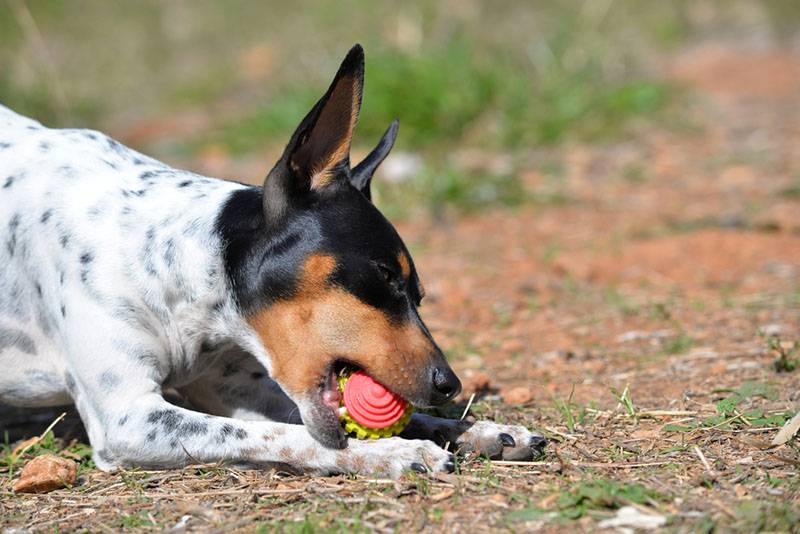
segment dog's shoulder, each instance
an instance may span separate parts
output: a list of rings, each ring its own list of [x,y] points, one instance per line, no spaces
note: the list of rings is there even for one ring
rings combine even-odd
[[[0,104],[0,136],[5,137],[12,137],[15,135],[21,135],[25,132],[29,132],[44,129],[44,128],[39,122],[19,114]]]

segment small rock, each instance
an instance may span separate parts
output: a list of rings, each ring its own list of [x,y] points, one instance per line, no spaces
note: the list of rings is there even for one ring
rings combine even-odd
[[[763,325],[760,329],[764,336],[780,336],[784,334],[785,330],[782,325],[778,324],[766,324],[768,325]]]
[[[521,386],[504,391],[502,396],[505,404],[511,405],[524,404],[530,402],[533,398],[531,391],[527,387]]]
[[[77,464],[71,460],[52,455],[43,455],[36,457],[26,464],[22,471],[21,475],[13,487],[14,492],[39,493],[44,493],[74,484],[77,476]]]
[[[601,528],[615,528],[620,529],[628,528],[648,530],[660,528],[666,524],[666,517],[656,514],[645,513],[632,506],[624,506],[618,510],[615,516],[600,522],[598,525]]]
[[[517,338],[513,338],[503,341],[499,350],[502,352],[515,353],[519,353],[525,350],[525,345],[523,341]]]
[[[467,376],[463,382],[463,390],[465,394],[480,393],[484,393],[490,391],[491,387],[491,378],[486,372],[477,372]]]
[[[625,343],[634,341],[645,340],[663,339],[672,335],[672,331],[667,329],[663,329],[650,332],[641,330],[632,330],[624,333],[617,336],[615,340],[618,343]]]

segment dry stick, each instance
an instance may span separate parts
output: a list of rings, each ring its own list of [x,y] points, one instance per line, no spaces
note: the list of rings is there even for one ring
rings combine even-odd
[[[589,462],[570,462],[569,465],[576,467],[603,468],[636,468],[666,465],[676,463],[673,461],[657,461],[655,462],[625,463]],[[493,465],[504,466],[552,466],[556,464],[555,462],[541,461],[505,461],[500,460],[491,462]]]
[[[298,494],[308,492],[304,487],[297,489],[257,489],[246,492],[242,490],[225,490],[198,492],[174,493],[141,492],[137,496],[153,499],[161,499],[165,498],[170,499],[182,498],[192,501],[191,497],[198,497],[219,496],[251,494],[262,495],[287,495]],[[90,495],[82,495],[80,499],[91,499],[95,501],[111,501],[130,497],[130,494],[106,495]],[[0,495],[5,496],[19,495],[16,493],[2,491]],[[59,505],[70,505],[63,502]],[[81,502],[77,506],[84,506]],[[58,497],[56,494],[49,497]]]
[[[742,422],[748,426],[752,427],[753,426],[751,422],[741,413],[737,410],[733,410],[736,415]]]
[[[25,530],[32,529],[32,530],[39,529],[43,526],[58,522],[62,522],[81,516],[89,515],[90,511],[84,510],[66,516],[48,520],[38,523],[34,521],[25,525]]]
[[[181,441],[177,441],[181,447],[181,448],[188,458],[194,463],[201,463],[197,459],[190,454]]]
[[[547,426],[543,426],[542,428],[551,433],[569,440],[577,441],[579,439],[578,437],[571,434],[566,434]]]
[[[700,430],[713,430],[726,425],[731,422],[739,419],[751,426],[753,425],[747,421],[742,414],[737,411],[736,415],[710,427],[705,428],[701,427],[697,427],[690,432],[691,434]]]
[[[701,412],[689,410],[648,410],[636,412],[639,417],[651,417],[655,418],[658,417],[681,416],[693,416],[697,415]],[[595,414],[599,417],[604,416],[608,417],[613,416],[626,416],[628,415],[616,413],[606,410],[586,409],[587,413]]]
[[[704,454],[697,444],[692,447],[694,451],[702,463],[707,472],[708,472],[709,476],[714,477],[715,474],[708,462]]]
[[[464,420],[473,402],[475,397],[475,393],[473,392],[470,397],[466,406],[459,420]],[[445,444],[443,448],[446,450],[448,449],[450,445],[450,441],[448,440]]]
[[[473,402],[475,397],[475,393],[472,393],[470,397],[463,413],[459,420],[463,420],[466,416]]]
[[[640,417],[655,417],[678,416],[685,416],[698,415],[700,412],[689,410],[650,410],[638,412]]]
[[[43,440],[47,433],[51,431],[55,426],[57,424],[66,416],[66,412],[62,412],[42,433],[20,451],[16,455],[17,458],[21,457],[28,450],[35,445],[39,443]]]

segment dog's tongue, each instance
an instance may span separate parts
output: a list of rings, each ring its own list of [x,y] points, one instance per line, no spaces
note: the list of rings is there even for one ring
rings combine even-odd
[[[389,390],[362,371],[357,371],[351,375],[345,384],[343,394],[345,407],[351,418],[361,425],[368,428],[384,428],[392,425],[401,418],[408,403],[403,398]]]

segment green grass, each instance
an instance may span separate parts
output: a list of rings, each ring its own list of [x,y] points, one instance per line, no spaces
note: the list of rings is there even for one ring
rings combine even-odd
[[[393,218],[411,217],[419,210],[441,216],[451,210],[476,211],[489,206],[558,205],[572,201],[558,190],[527,193],[518,178],[516,162],[507,172],[465,170],[453,152],[467,148],[514,154],[567,141],[605,142],[620,139],[638,122],[656,120],[680,97],[669,84],[652,78],[645,67],[651,58],[642,51],[676,44],[686,32],[680,5],[643,10],[629,0],[609,4],[608,11],[587,9],[579,2],[510,3],[500,10],[487,1],[470,9],[418,0],[398,8],[361,3],[345,9],[314,1],[302,12],[280,4],[235,2],[226,7],[202,1],[175,20],[175,11],[155,2],[131,6],[89,1],[80,14],[62,2],[31,2],[25,4],[44,42],[44,51],[16,8],[0,16],[0,65],[0,101],[55,126],[126,127],[140,121],[172,119],[195,114],[209,121],[205,128],[172,134],[165,140],[145,140],[138,148],[159,158],[192,160],[212,146],[235,157],[279,149],[328,84],[350,44],[361,41],[368,52],[364,104],[354,144],[363,151],[372,147],[393,118],[401,121],[398,149],[419,153],[425,163],[421,171],[400,184],[376,184],[378,204]],[[252,79],[243,58],[260,47],[270,66],[261,79]],[[405,26],[418,33],[413,43],[395,35]],[[110,43],[103,28],[112,28],[116,38]]]
[[[584,426],[592,422],[593,417],[588,410],[589,406],[583,405],[573,401],[574,393],[574,384],[567,399],[563,399],[556,397],[552,397],[552,403],[556,412],[560,417],[561,421],[571,434],[579,426]]]
[[[745,501],[736,510],[734,528],[740,532],[796,532],[800,523],[800,511],[790,503],[763,501]]]
[[[157,525],[148,516],[145,512],[137,512],[132,514],[123,514],[120,516],[116,526],[123,529],[133,529],[145,527],[153,527]]]
[[[483,54],[465,32],[442,46],[417,54],[391,48],[378,49],[369,54],[363,109],[359,123],[358,141],[364,144],[375,142],[394,118],[401,119],[400,146],[428,151],[463,144],[509,148],[557,143],[569,138],[596,140],[610,139],[622,132],[630,119],[659,112],[669,100],[671,93],[668,84],[644,79],[605,81],[593,61],[576,70],[564,68],[564,57],[555,57],[537,65],[512,60],[500,49],[494,54]],[[215,131],[197,141],[198,145],[212,144],[224,146],[233,153],[251,152],[264,146],[286,140],[325,88],[289,85],[263,106],[243,117],[226,122]],[[553,41],[570,42],[578,37],[557,35]],[[552,45],[557,54],[567,54],[572,48]],[[444,188],[454,188],[451,180]]]
[[[0,467],[8,468],[8,475],[9,479],[13,478],[22,467],[30,458],[41,455],[48,454],[59,456],[64,456],[76,461],[78,465],[78,475],[87,470],[95,468],[95,464],[91,458],[92,452],[89,446],[74,440],[65,446],[62,440],[56,439],[52,431],[48,431],[43,435],[41,440],[24,450],[24,454],[14,454],[12,445],[8,440],[6,435],[3,442],[0,446]]]
[[[626,414],[630,417],[635,418],[636,416],[636,408],[632,399],[631,393],[629,385],[626,385],[624,389],[621,393],[614,388],[611,389],[612,394],[619,403],[624,409]]]
[[[632,504],[645,505],[652,505],[665,499],[659,493],[641,484],[628,484],[601,477],[586,477],[586,480],[575,483],[560,495],[556,502],[553,510],[546,510],[536,507],[530,507],[512,512],[506,516],[506,520],[511,523],[537,520],[547,518],[558,518],[566,520],[573,520],[578,519],[593,511],[615,510],[623,506]]]
[[[718,414],[690,422],[679,424],[668,424],[661,428],[663,432],[689,432],[702,428],[739,429],[748,427],[759,428],[779,428],[794,414],[783,411],[766,411],[762,409],[748,406],[755,399],[761,398],[770,400],[776,398],[777,393],[774,387],[762,382],[749,381],[734,389],[717,389],[715,393],[729,393],[714,404]]]
[[[773,335],[767,335],[761,331],[759,334],[765,341],[767,350],[777,356],[773,363],[773,367],[776,372],[794,372],[800,365],[800,341],[795,341],[790,347],[785,347],[779,336]]]
[[[680,354],[688,351],[694,345],[694,341],[689,335],[682,331],[678,336],[668,340],[664,345],[663,350],[665,354],[671,355]]]

